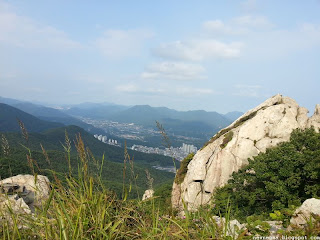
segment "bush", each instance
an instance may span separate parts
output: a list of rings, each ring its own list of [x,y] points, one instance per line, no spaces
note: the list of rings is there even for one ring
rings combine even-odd
[[[175,183],[180,184],[182,183],[184,179],[188,169],[187,170],[188,166],[188,165],[193,158],[194,157],[194,153],[190,153],[187,157],[182,160],[179,170],[177,172],[175,179]]]
[[[233,131],[232,131],[228,132],[228,133],[224,135],[224,138],[222,144],[220,146],[222,149],[226,147],[228,143],[232,140],[233,135]]]
[[[320,197],[320,134],[312,128],[310,129],[293,131],[289,142],[282,143],[275,147],[267,150],[266,153],[262,153],[250,160],[248,165],[233,174],[227,185],[217,190],[213,200],[216,206],[215,212],[225,212],[224,204],[229,197],[231,199],[233,210],[232,212],[241,218],[255,214],[269,215],[266,213],[286,208],[292,205],[298,206],[305,200],[312,197]]]

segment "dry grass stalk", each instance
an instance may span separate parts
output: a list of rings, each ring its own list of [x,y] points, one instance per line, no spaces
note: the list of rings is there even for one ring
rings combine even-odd
[[[42,151],[42,152],[45,157],[47,163],[51,166],[51,163],[47,153],[45,149],[42,144],[40,144]]]
[[[10,148],[9,143],[7,139],[4,134],[2,134],[1,139],[2,148],[3,150],[3,154],[6,156],[8,156],[10,152]]]
[[[153,189],[153,183],[154,179],[152,178],[150,172],[149,173],[148,169],[145,170],[146,174],[147,181],[148,187],[149,189]]]
[[[26,128],[23,122],[19,119],[17,119],[19,125],[24,139],[26,140],[27,143],[29,139],[29,136]]]

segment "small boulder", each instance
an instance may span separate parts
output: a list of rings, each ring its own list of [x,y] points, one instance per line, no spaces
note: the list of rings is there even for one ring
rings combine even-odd
[[[17,220],[17,216],[22,215],[22,216],[29,215],[32,213],[30,208],[29,207],[24,201],[24,200],[17,195],[7,195],[1,194],[0,197],[0,226],[4,223],[10,224],[11,225]],[[19,222],[16,222],[19,229],[25,227],[24,225]]]
[[[223,227],[223,228],[227,227],[226,232],[228,237],[229,236],[230,236],[236,239],[241,231],[242,231],[246,229],[246,225],[245,224],[241,224],[238,220],[234,219],[229,221],[226,226],[226,220],[224,217],[214,216],[213,218],[216,222],[218,226],[219,227]]]
[[[283,231],[286,229],[283,226],[283,222],[281,221],[266,221],[266,223],[267,223],[270,225],[270,229],[269,230],[270,236],[277,237],[279,237],[279,231]]]
[[[319,216],[320,218],[320,199],[311,198],[304,201],[302,205],[295,211],[293,216],[290,221],[289,231],[293,227],[303,228],[307,223],[309,221],[315,221],[314,216]]]
[[[41,207],[43,202],[49,198],[50,189],[49,180],[46,176],[38,175],[35,177],[32,175],[17,175],[0,181],[0,191],[1,195],[6,196],[11,196],[16,194],[16,198],[20,198],[33,210],[35,206],[37,207]]]

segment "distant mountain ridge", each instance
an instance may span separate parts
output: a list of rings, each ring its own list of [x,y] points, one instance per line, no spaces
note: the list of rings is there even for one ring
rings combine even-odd
[[[234,121],[244,114],[243,112],[235,111],[231,112],[229,112],[225,114],[224,113],[224,117],[225,117],[231,121],[233,122]]]
[[[95,105],[91,103],[91,108],[86,108],[72,107],[64,111],[71,115],[95,119],[100,119],[120,122],[123,123],[132,123],[155,128],[155,121],[159,121],[166,129],[177,134],[198,135],[198,133],[205,133],[209,132],[211,134],[226,126],[243,114],[240,112],[232,112],[224,115],[216,112],[208,112],[203,110],[183,111],[179,111],[167,108],[168,107],[152,107],[148,105],[136,105],[131,107],[127,107],[118,105],[105,105],[97,104]]]
[[[97,134],[105,134],[105,131],[84,122],[78,118],[89,118],[99,120],[105,120],[114,121],[122,123],[133,123],[147,127],[156,128],[156,121],[160,122],[168,132],[173,134],[204,139],[209,137],[216,132],[230,124],[242,114],[241,112],[232,112],[225,114],[221,114],[213,111],[209,112],[203,110],[181,111],[170,109],[166,107],[152,107],[148,105],[122,106],[110,103],[92,103],[88,102],[69,106],[61,110],[18,100],[0,97],[0,101],[8,104],[32,115],[42,120],[53,122],[61,123],[65,125],[75,125],[83,128],[87,131]]]
[[[13,132],[20,131],[20,127],[17,121],[17,120],[21,120],[23,123],[26,129],[31,132],[41,132],[50,129],[65,126],[61,123],[59,123],[51,122],[39,119],[34,116],[20,110],[9,105],[2,103],[0,103],[0,131],[3,132]]]
[[[0,97],[0,101],[18,109],[22,111],[32,115],[42,120],[48,121],[51,122],[62,123],[58,126],[69,125],[75,125],[85,129],[85,130],[90,132],[92,133],[105,134],[105,132],[101,129],[97,128],[80,120],[74,117],[73,117],[66,113],[57,109],[49,107],[46,107],[41,105],[8,98],[4,98]]]

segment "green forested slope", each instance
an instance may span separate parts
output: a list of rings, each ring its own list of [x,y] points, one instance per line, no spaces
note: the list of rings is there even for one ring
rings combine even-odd
[[[33,116],[18,109],[13,107],[6,104],[0,103],[0,131],[3,132],[13,132],[20,131],[20,127],[17,121],[18,119],[22,121],[23,122],[26,129],[31,132],[39,132],[50,129],[51,128],[55,128],[63,126],[63,124],[59,123],[50,122],[42,120],[39,119]]]
[[[62,145],[65,141],[65,133],[67,133],[72,143],[76,140],[76,136],[80,134],[85,144],[95,156],[100,157],[104,154],[107,159],[113,162],[123,162],[124,148],[109,145],[102,142],[93,137],[93,135],[87,132],[81,128],[76,126],[68,126],[60,128],[51,129],[42,133],[29,133],[29,137],[28,146],[33,150],[41,150],[40,143],[42,144],[45,149],[54,150],[62,150]],[[135,161],[141,163],[151,165],[169,166],[173,166],[173,162],[171,158],[155,154],[149,154],[128,150],[129,154],[134,157]],[[22,140],[20,133],[4,133],[12,147],[19,147]],[[71,151],[75,153],[76,148],[72,147]]]

